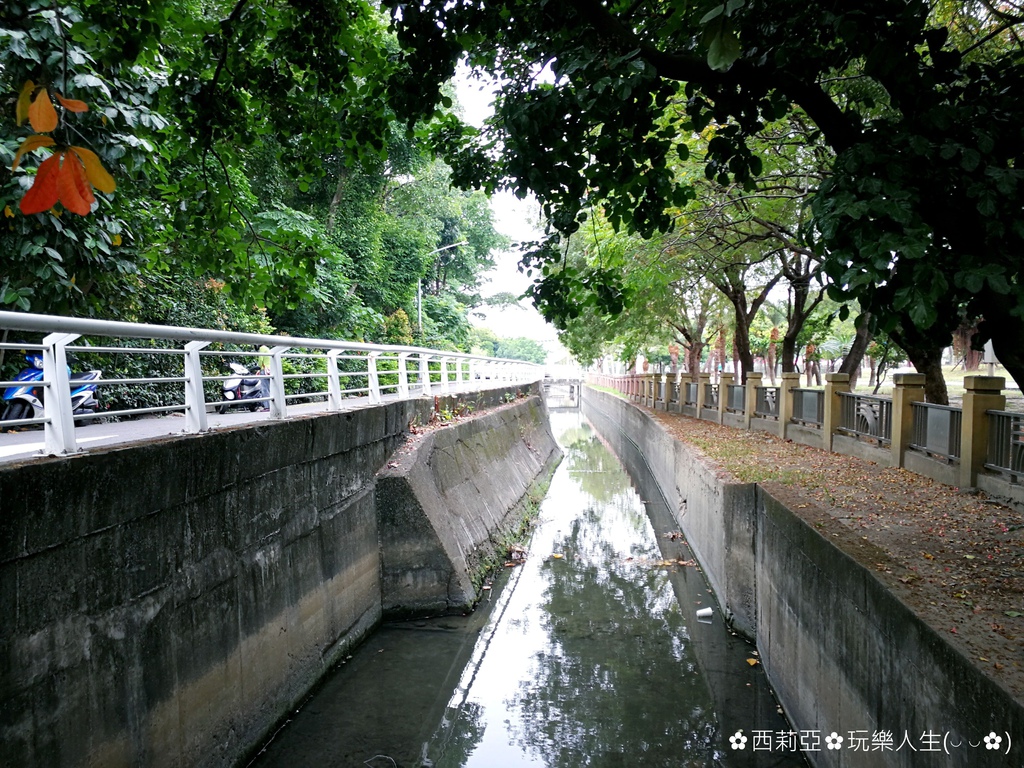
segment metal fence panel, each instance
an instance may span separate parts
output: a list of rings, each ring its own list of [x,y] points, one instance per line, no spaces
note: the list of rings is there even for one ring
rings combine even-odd
[[[727,409],[732,412],[745,413],[746,388],[744,385],[729,384],[728,388],[727,397]]]
[[[910,447],[916,450],[938,456],[951,461],[960,460],[962,413],[960,409],[928,403],[914,402],[912,406],[913,419],[912,440]]]
[[[1011,481],[1019,482],[1024,475],[1024,414],[998,411],[989,411],[987,415],[989,422],[989,440],[987,458],[985,467],[1010,476]]]
[[[779,412],[779,387],[762,387],[756,387],[756,402],[754,415],[761,418],[774,419],[778,420]]]
[[[792,421],[812,426],[822,426],[824,419],[824,392],[817,390],[801,389],[793,388],[792,392],[793,402],[793,410]]]
[[[871,438],[882,444],[891,443],[892,417],[892,401],[887,398],[839,392],[841,405],[839,431],[847,434]]]

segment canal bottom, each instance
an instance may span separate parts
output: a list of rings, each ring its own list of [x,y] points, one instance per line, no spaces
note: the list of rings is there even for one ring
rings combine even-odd
[[[641,458],[625,440],[609,435],[631,470],[632,477],[578,410],[551,413],[552,428],[565,454],[542,504],[525,563],[497,574],[488,597],[473,614],[384,625],[334,671],[254,760],[253,766],[485,767],[524,766],[737,766],[805,766],[802,756],[785,748],[791,730],[769,689],[753,647],[724,626],[719,608]],[[695,617],[701,608],[712,608],[710,620]]]

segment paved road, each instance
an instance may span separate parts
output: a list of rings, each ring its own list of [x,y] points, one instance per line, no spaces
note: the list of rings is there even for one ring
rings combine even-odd
[[[117,422],[83,425],[76,428],[76,439],[80,449],[86,451],[103,446],[130,444],[163,436],[184,434],[184,418],[181,413],[166,416]],[[29,460],[43,458],[44,438],[43,428],[34,426],[13,432],[0,433],[0,465]],[[252,413],[247,410],[234,409],[225,414],[207,413],[208,423],[211,430],[270,420],[269,412]],[[308,415],[327,412],[325,401],[288,406],[288,416]],[[345,400],[344,411],[368,406],[368,397]]]

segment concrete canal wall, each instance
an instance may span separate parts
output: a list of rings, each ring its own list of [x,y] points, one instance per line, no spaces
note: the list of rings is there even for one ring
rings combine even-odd
[[[308,691],[329,667],[374,628],[383,615],[385,583],[390,607],[407,603],[441,608],[473,602],[471,573],[492,529],[500,526],[555,449],[543,405],[534,393],[497,412],[441,429],[408,453],[418,481],[407,501],[412,513],[391,497],[382,523],[376,475],[405,443],[410,422],[427,423],[435,411],[456,410],[456,397],[421,400],[162,440],[71,457],[6,465],[0,474],[0,766],[224,766],[238,763]],[[406,579],[392,559],[382,578],[382,554],[403,550],[395,518],[424,510],[446,548],[434,559],[449,576],[440,600],[423,590],[402,593],[417,577]],[[465,396],[478,409],[503,402],[509,389]],[[475,496],[470,489],[476,471],[503,481]]]
[[[584,411],[600,431],[618,430],[642,452],[725,611],[757,644],[766,673],[795,730],[818,734],[818,750],[804,752],[814,766],[861,768],[927,766],[1017,766],[1024,736],[1024,712],[1020,703],[918,617],[873,574],[863,553],[851,556],[826,535],[825,520],[818,527],[796,514],[786,486],[738,484],[706,463],[692,448],[671,438],[650,415],[618,397],[587,388],[584,395]],[[890,750],[826,749],[825,738],[834,732],[849,740],[851,731],[872,738],[876,732],[890,731],[895,741]],[[1011,755],[986,750],[981,739],[993,731],[1014,741]],[[920,750],[922,734],[938,733],[938,753]],[[918,751],[897,748],[906,735]],[[747,735],[760,727],[751,722]]]
[[[501,539],[521,516],[510,506],[525,495],[536,477],[560,457],[541,398],[533,398],[520,407],[490,413],[466,423],[426,434],[415,451],[399,452],[378,477],[376,495],[381,537],[382,608],[388,619],[468,609],[477,599],[481,566],[501,548]]]

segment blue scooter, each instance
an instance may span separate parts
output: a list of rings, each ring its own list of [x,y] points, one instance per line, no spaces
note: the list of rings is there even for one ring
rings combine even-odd
[[[3,409],[0,422],[21,419],[42,418],[44,414],[43,399],[43,387],[34,383],[43,381],[43,360],[41,355],[26,355],[29,366],[18,374],[13,380],[24,383],[17,386],[8,387],[2,395]],[[101,371],[95,370],[74,374],[69,372],[73,414],[94,414],[98,406],[96,381],[101,378]]]

